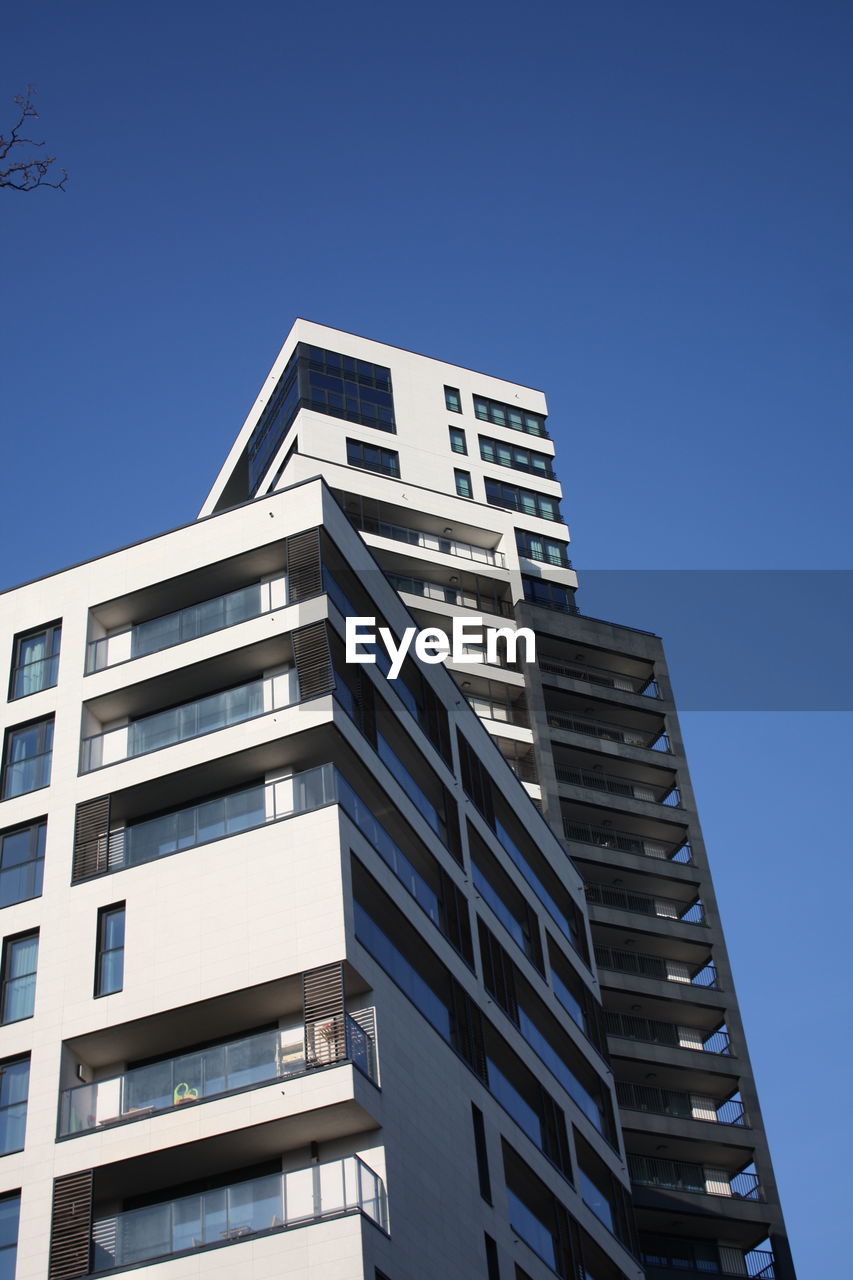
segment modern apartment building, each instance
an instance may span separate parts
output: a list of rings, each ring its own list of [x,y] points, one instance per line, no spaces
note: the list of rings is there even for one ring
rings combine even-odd
[[[0,1146],[0,1278],[67,1280],[132,1268],[162,1280],[288,1276],[290,1280],[636,1280],[698,1275],[794,1277],[660,642],[655,636],[579,615],[542,393],[301,320],[296,323],[195,522],[3,595],[0,647],[9,664],[0,791]],[[347,617],[374,618],[398,641],[412,625],[446,635],[467,618],[466,650],[442,665],[407,656],[394,680],[381,642],[347,655]],[[537,661],[512,648],[518,627],[536,632]]]

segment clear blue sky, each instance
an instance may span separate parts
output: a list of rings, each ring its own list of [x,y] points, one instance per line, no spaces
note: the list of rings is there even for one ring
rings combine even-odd
[[[255,0],[130,4],[33,2],[6,10],[0,64],[2,97],[36,83],[43,135],[72,174],[67,193],[0,194],[4,260],[2,535],[4,587],[192,518],[295,314],[542,387],[548,393],[578,566],[613,569],[850,569],[853,120],[853,10],[847,0],[604,0],[585,2],[282,5]],[[841,1060],[849,1035],[850,846],[846,805],[849,714],[691,710],[683,719],[800,1279],[836,1274],[849,1256],[850,1138]],[[797,665],[828,668],[830,613],[797,644]],[[691,655],[672,637],[675,678]],[[810,618],[790,591],[790,615]],[[731,660],[721,633],[718,666]]]

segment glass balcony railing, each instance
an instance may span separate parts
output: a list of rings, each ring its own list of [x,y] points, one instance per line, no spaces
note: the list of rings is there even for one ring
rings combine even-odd
[[[296,815],[315,810],[336,801],[335,770],[331,764],[324,764],[269,783],[261,783],[112,831],[108,838],[105,859],[100,848],[86,849],[88,864],[110,872],[145,863]]]
[[[151,752],[256,718],[292,704],[298,700],[298,685],[295,667],[279,674],[263,678],[132,721],[128,724],[82,739],[80,772],[85,773],[108,765]]]
[[[59,1133],[62,1137],[138,1119],[235,1091],[259,1087],[309,1069],[350,1060],[375,1082],[376,1076],[375,1044],[371,1036],[348,1013],[344,1017],[344,1036],[337,1036],[336,1018],[319,1027],[312,1023],[307,1038],[305,1027],[266,1031],[129,1070],[121,1074],[63,1091],[61,1096]],[[330,1028],[335,1034],[322,1034]]]
[[[28,756],[21,759],[8,761],[3,774],[3,786],[2,799],[8,799],[46,787],[50,784],[52,759],[52,749],[42,753]]]
[[[509,617],[513,615],[511,603],[487,592],[451,585],[445,585],[410,576],[387,572],[386,576],[393,587],[399,592],[453,605],[475,609],[481,612]]]
[[[504,567],[505,559],[502,553],[442,535],[424,532],[411,527],[399,525],[379,518],[348,513],[348,518],[355,528],[360,531],[381,536],[443,554],[447,554],[496,567]]]
[[[283,575],[270,581],[253,583],[237,590],[120,630],[90,641],[87,647],[86,675],[221,630],[286,606],[286,579]]]
[[[352,1213],[363,1213],[383,1230],[387,1229],[387,1209],[383,1180],[356,1155],[344,1159],[283,1173],[277,1173],[134,1209],[96,1220],[92,1230],[92,1273],[139,1264],[216,1245],[231,1244],[271,1232]]]

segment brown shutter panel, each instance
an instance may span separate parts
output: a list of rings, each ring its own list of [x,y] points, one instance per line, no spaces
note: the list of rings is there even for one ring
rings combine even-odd
[[[344,1003],[343,962],[334,964],[303,973],[302,981],[306,1066],[317,1067],[345,1059],[347,1054]]]
[[[421,698],[419,704],[421,726],[431,742],[447,764],[452,765],[452,758],[447,710],[426,680],[421,676]]]
[[[481,1012],[468,994],[454,978],[450,977],[450,993],[451,1037],[453,1046],[474,1071],[480,1079],[487,1080],[487,1073]]]
[[[564,1113],[547,1091],[540,1084],[539,1089],[539,1112],[542,1130],[543,1148],[545,1155],[571,1180],[572,1174]]]
[[[326,622],[317,622],[293,631],[291,636],[299,686],[299,696],[302,701],[331,692],[335,687],[335,681]]]
[[[358,727],[373,747],[377,745],[376,700],[374,687],[370,678],[360,666],[356,678],[355,701],[356,706]]]
[[[92,1224],[93,1170],[84,1170],[55,1179],[54,1185],[48,1275],[48,1280],[72,1280],[89,1274]]]
[[[479,758],[463,735],[457,729],[457,737],[460,759],[461,780],[464,790],[493,830],[495,827],[495,814],[492,781]]]
[[[470,923],[468,912],[467,900],[451,878],[443,869],[439,867],[439,891],[441,928],[445,935],[468,964],[473,966],[473,959]]]
[[[76,810],[72,878],[72,882],[106,872],[109,866],[108,857],[110,812],[110,795],[78,804]]]
[[[483,982],[488,992],[517,1026],[519,1021],[515,974],[515,966],[504,949],[480,920],[478,927],[483,973]]]
[[[321,594],[323,589],[319,529],[315,528],[291,536],[286,540],[287,546],[288,601],[292,604]]]

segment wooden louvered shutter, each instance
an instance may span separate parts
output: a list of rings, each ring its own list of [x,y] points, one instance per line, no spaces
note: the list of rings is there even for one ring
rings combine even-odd
[[[474,1071],[480,1079],[486,1080],[487,1072],[481,1013],[475,1003],[456,980],[450,977],[450,988],[451,1039],[453,1046]]]
[[[93,1170],[84,1170],[55,1179],[54,1184],[48,1274],[48,1280],[72,1280],[89,1274],[92,1224]]]
[[[440,901],[440,917],[442,931],[455,948],[469,965],[473,965],[472,942],[467,899],[444,869],[439,867]]]
[[[292,604],[321,594],[323,587],[319,529],[315,528],[290,536],[287,540],[288,600]]]
[[[374,686],[370,678],[360,666],[356,675],[355,700],[358,727],[375,749],[377,743],[376,702]]]
[[[492,782],[477,754],[473,750],[465,737],[457,729],[457,737],[460,760],[461,779],[464,790],[491,828],[495,829],[495,815]]]
[[[306,1065],[315,1068],[347,1058],[346,1029],[345,1024],[343,962],[302,973],[302,980]]]
[[[299,696],[302,701],[331,692],[336,687],[326,623],[321,621],[295,630],[291,636],[299,686]]]
[[[478,926],[484,985],[489,993],[517,1026],[519,1019],[515,975],[515,966],[504,949],[480,920]]]
[[[78,804],[76,810],[72,878],[72,883],[108,871],[108,856],[110,813],[110,795]]]
[[[447,764],[452,765],[448,716],[446,709],[427,681],[421,676],[421,696],[419,721],[428,738]]]

